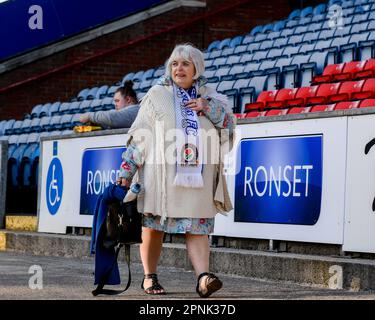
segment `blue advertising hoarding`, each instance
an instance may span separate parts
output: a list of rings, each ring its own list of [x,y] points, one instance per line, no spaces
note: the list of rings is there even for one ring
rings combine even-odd
[[[323,139],[322,135],[311,135],[307,136],[296,136],[248,139],[241,140],[237,153],[237,173],[235,179],[235,201],[234,218],[235,222],[270,223],[306,225],[314,225],[319,219],[321,204],[322,189]]]
[[[153,6],[159,5],[167,1],[165,0],[144,0],[140,1],[120,0],[109,0],[103,1],[97,0],[85,1],[63,0],[13,0],[0,3],[0,61],[5,60],[13,56],[56,42],[105,24],[148,9]]]
[[[81,187],[80,190],[80,215],[93,215],[97,199],[103,192],[106,187],[111,183],[115,183],[117,178],[122,160],[121,154],[127,149],[124,147],[116,147],[112,148],[108,148],[88,149],[84,151],[82,159]]]

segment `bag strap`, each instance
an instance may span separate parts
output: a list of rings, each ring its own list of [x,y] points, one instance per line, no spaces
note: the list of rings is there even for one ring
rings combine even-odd
[[[127,263],[128,271],[128,281],[126,286],[124,290],[119,290],[103,289],[109,277],[110,273],[114,267],[116,262],[118,258],[119,252],[123,244],[119,244],[116,248],[114,261],[112,266],[102,278],[96,289],[92,291],[92,295],[96,296],[100,294],[115,295],[117,295],[124,292],[130,287],[131,281],[130,259],[130,245],[128,244],[124,244],[125,252],[125,259]]]

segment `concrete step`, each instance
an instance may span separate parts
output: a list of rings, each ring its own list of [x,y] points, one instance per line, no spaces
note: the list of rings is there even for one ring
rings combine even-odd
[[[211,248],[210,268],[212,272],[243,276],[259,279],[283,281],[334,289],[348,289],[353,291],[366,290],[375,290],[375,260],[367,259],[356,259],[339,256],[323,256],[302,254],[267,252],[263,251],[221,248]],[[61,235],[31,232],[24,232],[4,230],[0,232],[0,250],[19,252],[37,255],[82,258],[90,256],[90,236]],[[164,243],[160,265],[168,267],[175,267],[192,270],[184,244],[176,244]],[[135,262],[141,262],[139,253],[138,245],[133,245],[131,252],[131,259]],[[123,250],[118,258],[124,260]]]

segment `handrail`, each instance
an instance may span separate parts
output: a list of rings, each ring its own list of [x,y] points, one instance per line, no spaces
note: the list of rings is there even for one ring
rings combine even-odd
[[[93,55],[73,62],[62,66],[57,67],[47,71],[28,78],[18,82],[12,84],[2,88],[0,88],[0,93],[3,93],[12,89],[33,81],[48,77],[49,76],[56,73],[67,70],[76,66],[84,64],[93,60],[110,54],[114,52],[119,50],[160,35],[171,31],[186,27],[196,22],[215,15],[222,12],[233,8],[240,5],[250,2],[250,0],[239,0],[237,1],[232,1],[230,5],[225,5],[208,13],[205,13],[194,18],[187,22],[180,23],[172,26],[150,34],[146,36],[140,37],[113,48],[94,54]]]

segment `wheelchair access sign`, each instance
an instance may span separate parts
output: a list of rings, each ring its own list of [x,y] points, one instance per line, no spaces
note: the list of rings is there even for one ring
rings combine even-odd
[[[51,162],[48,169],[46,184],[46,200],[48,209],[51,215],[55,215],[59,208],[61,203],[63,192],[63,173],[62,166],[60,160],[56,157],[54,157]]]

